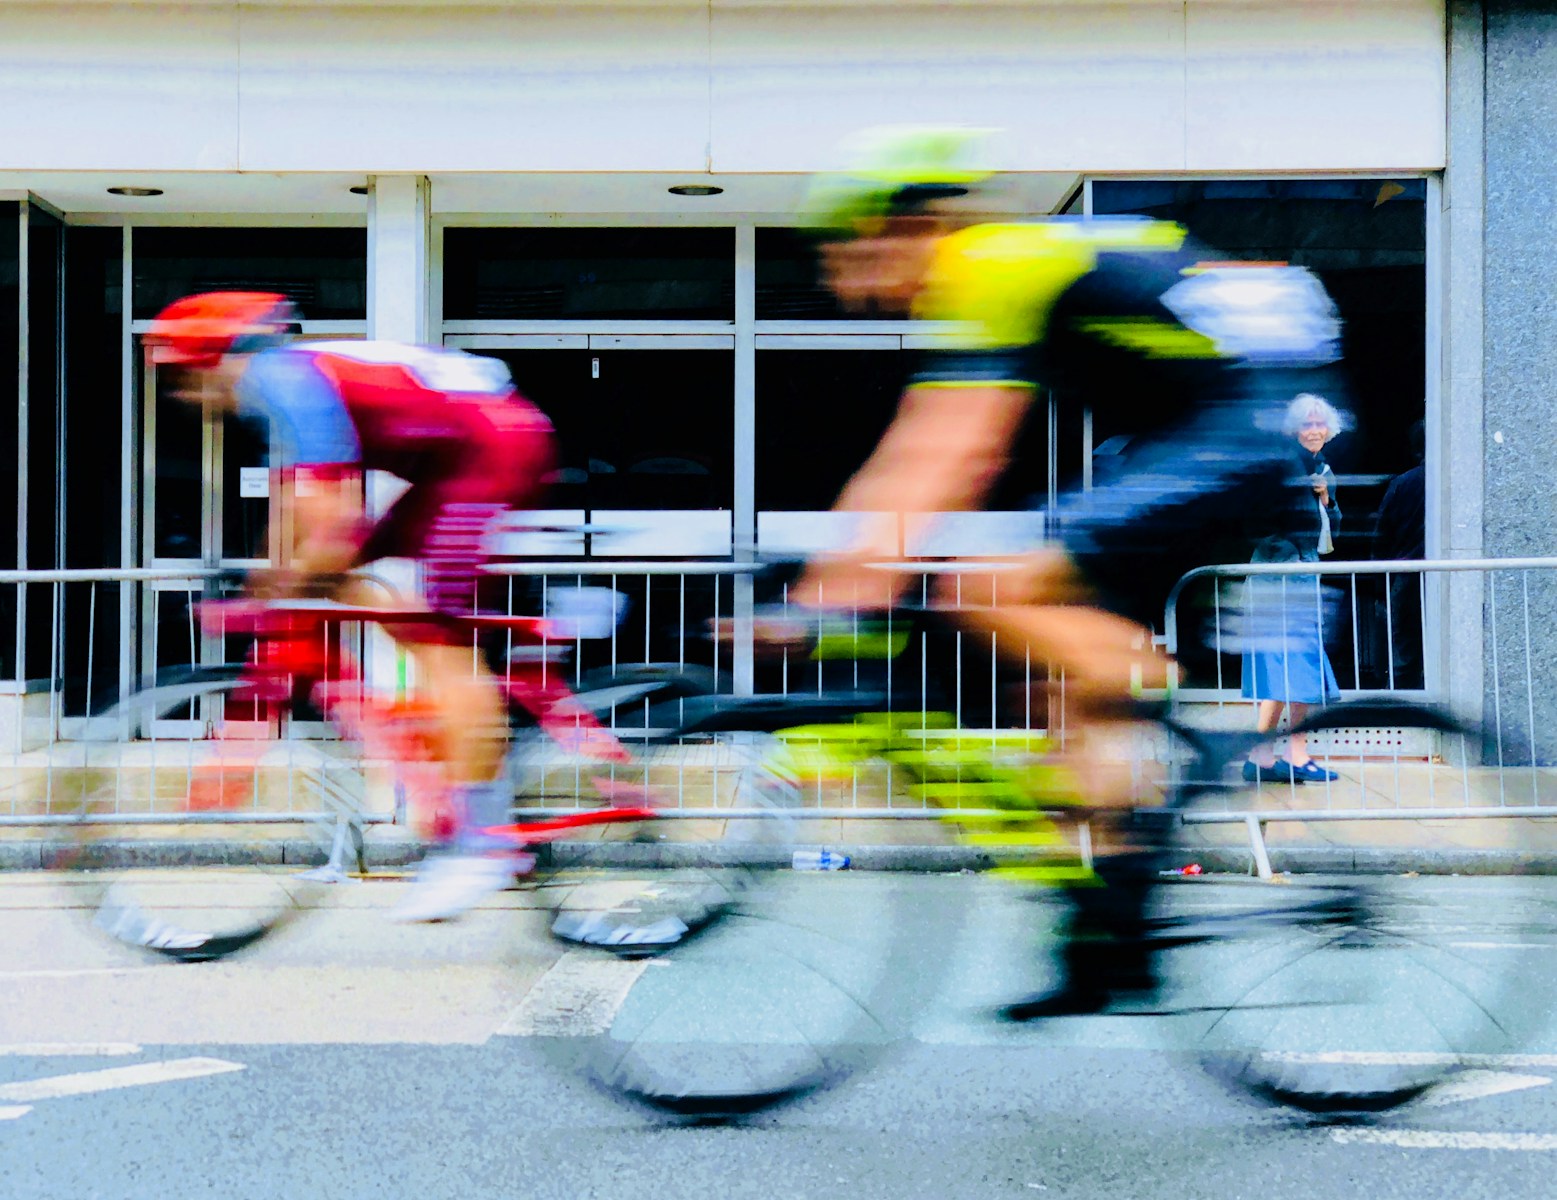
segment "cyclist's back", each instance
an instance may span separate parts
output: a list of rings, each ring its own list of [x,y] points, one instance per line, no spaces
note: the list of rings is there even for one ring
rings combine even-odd
[[[1068,551],[1109,608],[1147,624],[1173,581],[1213,547],[1217,529],[1239,532],[1247,513],[1276,521],[1289,502],[1292,462],[1267,415],[1295,392],[1294,376],[1334,360],[1338,327],[1325,291],[1306,271],[1288,266],[1221,262],[1170,222],[1124,218],[973,225],[940,238],[915,312],[920,317],[958,322],[960,330],[926,355],[913,379],[913,387],[1053,388],[1068,405],[1086,405],[1119,445],[1106,484],[1067,493],[1056,516]]]
[[[426,560],[429,570],[429,599],[435,607],[468,610],[474,598],[474,573],[482,557],[481,539],[498,513],[534,502],[553,460],[552,426],[543,414],[518,394],[502,362],[459,352],[386,342],[337,342],[285,344],[254,355],[238,383],[239,412],[268,419],[285,469],[328,473],[348,469],[388,471],[412,485],[386,513],[363,532],[360,561],[400,555]]]
[[[988,579],[960,573],[937,591],[956,617],[1017,662],[1050,664],[1066,731],[1053,763],[1070,771],[1074,793],[1093,809],[1094,872],[1106,888],[1077,887],[1060,986],[1009,1008],[1017,1019],[1099,1010],[1114,993],[1150,989],[1152,977],[1145,905],[1155,878],[1155,862],[1126,815],[1139,800],[1134,772],[1116,770],[1106,751],[1128,729],[1131,692],[1166,686],[1170,668],[1147,631],[1176,577],[1216,555],[1216,532],[1240,530],[1245,515],[1292,505],[1290,456],[1263,415],[1313,384],[1298,378],[1336,358],[1339,326],[1324,289],[1301,268],[1219,262],[1170,223],[1124,219],[979,225],[966,220],[959,201],[990,174],[969,160],[969,130],[882,130],[851,172],[818,180],[808,211],[826,241],[821,252],[829,286],[845,306],[954,322],[955,332],[927,354],[875,452],[846,485],[835,507],[859,514],[856,540],[846,553],[813,561],[789,594],[792,604],[889,604],[906,584],[871,570],[872,561],[895,553],[898,513],[931,515],[983,506],[1042,387],[1073,407],[1085,404],[1124,448],[1096,487],[1067,490],[1046,545],[1010,571]]]

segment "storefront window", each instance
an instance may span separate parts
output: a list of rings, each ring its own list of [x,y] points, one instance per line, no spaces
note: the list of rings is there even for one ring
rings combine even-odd
[[[801,230],[778,228],[758,228],[756,232],[756,317],[760,320],[841,320],[869,315],[848,313],[839,305],[821,278],[817,238]]]
[[[0,200],[0,380],[17,380],[20,364],[20,204]],[[7,392],[0,392],[0,569],[14,569],[17,564],[18,539],[11,531],[17,528],[18,427],[17,394],[14,384]],[[0,679],[15,678],[14,632],[16,588],[0,586]]]
[[[813,511],[830,509],[844,485],[871,454],[894,413],[905,378],[908,357],[900,351],[774,350],[760,352],[757,358],[757,446],[756,500],[759,511]]]
[[[120,566],[123,521],[120,472],[123,452],[122,355],[116,351],[122,339],[123,229],[74,225],[66,230],[66,301],[65,306],[66,566],[83,568]]]
[[[367,307],[367,233],[363,228],[144,228],[133,231],[134,317],[149,318],[176,299],[192,293],[217,290],[274,291],[290,296],[305,320],[365,320]]]
[[[734,319],[734,233],[732,229],[615,229],[609,228],[533,229],[448,228],[444,235],[444,316],[451,320],[625,319]]]
[[[1409,428],[1423,418],[1426,377],[1425,180],[1371,180],[1298,181],[1094,182],[1094,214],[1139,213],[1177,221],[1213,249],[1244,260],[1289,262],[1315,271],[1334,299],[1343,320],[1345,394],[1334,399],[1353,415],[1357,427],[1334,442],[1327,454],[1336,473],[1358,476],[1350,487],[1357,520],[1348,519],[1337,546],[1338,556],[1368,558],[1373,532],[1370,517],[1389,477],[1415,465]]]
[[[1094,214],[1134,213],[1175,220],[1216,251],[1241,260],[1290,262],[1313,270],[1334,299],[1343,322],[1343,360],[1332,401],[1349,415],[1354,427],[1329,444],[1324,454],[1338,477],[1338,500],[1343,517],[1332,560],[1358,560],[1390,553],[1379,538],[1378,511],[1388,482],[1420,462],[1426,386],[1426,184],[1424,180],[1347,179],[1343,180],[1096,181],[1093,186]],[[1385,600],[1382,587],[1365,578],[1356,584],[1338,579],[1327,585],[1343,618],[1326,624],[1327,646],[1342,687],[1421,686],[1421,653],[1396,646],[1393,675],[1385,633]],[[1215,663],[1190,663],[1204,683]],[[1238,662],[1224,662],[1224,678],[1238,679]],[[1421,627],[1418,604],[1410,637]],[[1398,545],[1399,530],[1383,541]]]
[[[124,443],[122,406],[122,355],[116,352],[122,336],[124,230],[116,227],[70,226],[65,229],[64,431],[65,443],[64,513],[65,566],[77,568],[103,568],[120,566],[124,523],[121,468]],[[121,630],[117,619],[120,583],[63,588],[64,627],[75,632],[63,642],[65,715],[79,715],[116,693]]]

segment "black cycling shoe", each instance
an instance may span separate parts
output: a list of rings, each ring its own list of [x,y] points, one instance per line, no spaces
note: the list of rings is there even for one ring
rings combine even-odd
[[[1065,979],[1059,986],[1003,1006],[996,1011],[1001,1020],[1021,1023],[1053,1017],[1093,1015],[1106,1011],[1117,1000],[1155,994],[1158,984],[1148,944],[1138,941],[1131,944],[1070,943],[1064,949]]]
[[[1102,885],[1070,889],[1068,897],[1072,910],[1060,955],[1064,977],[1058,987],[1005,1005],[996,1011],[1002,1020],[1024,1022],[1053,1017],[1092,1015],[1106,1011],[1117,998],[1154,994],[1158,986],[1153,953],[1164,943],[1153,935],[1145,910],[1155,879],[1155,860],[1146,853],[1101,857],[1093,868]]]
[[[1057,1017],[1096,1015],[1106,1010],[1114,998],[1107,991],[1084,985],[1067,984],[1048,992],[1038,993],[995,1010],[1000,1020],[1015,1023],[1023,1023]]]

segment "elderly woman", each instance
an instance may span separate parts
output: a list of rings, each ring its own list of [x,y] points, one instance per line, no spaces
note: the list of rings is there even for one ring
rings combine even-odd
[[[1258,701],[1257,732],[1275,731],[1285,707],[1294,726],[1302,721],[1311,706],[1337,698],[1338,684],[1324,647],[1321,592],[1317,575],[1256,578],[1250,586],[1252,645],[1244,654],[1242,696]],[[1341,517],[1334,474],[1324,458],[1324,447],[1344,427],[1341,415],[1326,399],[1310,393],[1297,396],[1286,409],[1283,432],[1293,439],[1304,491],[1281,523],[1285,527],[1257,542],[1252,562],[1314,562],[1333,551]],[[1285,757],[1277,757],[1275,743],[1265,743],[1243,766],[1245,780],[1290,783],[1325,782],[1339,777],[1309,757],[1305,734],[1290,734]]]

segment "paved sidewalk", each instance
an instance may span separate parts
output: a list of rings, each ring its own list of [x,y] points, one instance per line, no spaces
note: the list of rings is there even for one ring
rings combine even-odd
[[[1557,807],[1557,770],[1455,768],[1441,764],[1331,760],[1342,778],[1330,785],[1270,785],[1236,790],[1196,810],[1200,812],[1256,812],[1276,870],[1409,871],[1464,873],[1519,871],[1557,873],[1557,819],[1499,815],[1537,806]],[[803,790],[805,806],[826,815],[802,816],[791,829],[795,844],[843,849],[859,869],[976,870],[989,862],[976,848],[960,844],[954,826],[929,816],[923,804],[881,774],[864,772],[844,782],[809,781]],[[312,865],[324,860],[332,830],[317,823],[235,824],[123,825],[114,831],[125,852],[149,862],[208,861]],[[719,808],[741,803],[732,768],[683,755],[663,758],[625,774],[626,782],[644,783],[668,807]],[[1196,825],[1189,838],[1207,869],[1248,870],[1252,863],[1250,830],[1242,823]],[[0,825],[0,868],[38,868],[69,836],[60,825]],[[187,776],[187,764],[164,763],[140,778],[147,788],[142,799],[112,806],[116,812],[175,813]],[[425,845],[404,826],[372,825],[366,829],[365,852],[370,869],[391,869],[413,862]],[[267,815],[325,808],[299,787],[276,780],[260,800]],[[731,836],[732,821],[697,819],[667,825],[669,841],[720,842]],[[529,803],[570,808],[577,776],[571,767],[550,770],[543,792],[525,797]],[[78,810],[62,783],[38,809],[60,817]],[[1413,810],[1486,812],[1486,818],[1398,819]],[[850,810],[901,809],[902,817],[850,817]],[[0,795],[0,817],[29,811],[14,803]],[[1330,819],[1332,815],[1363,812],[1392,819]],[[596,837],[620,836],[623,830],[597,831]],[[653,845],[632,851],[652,856]]]

